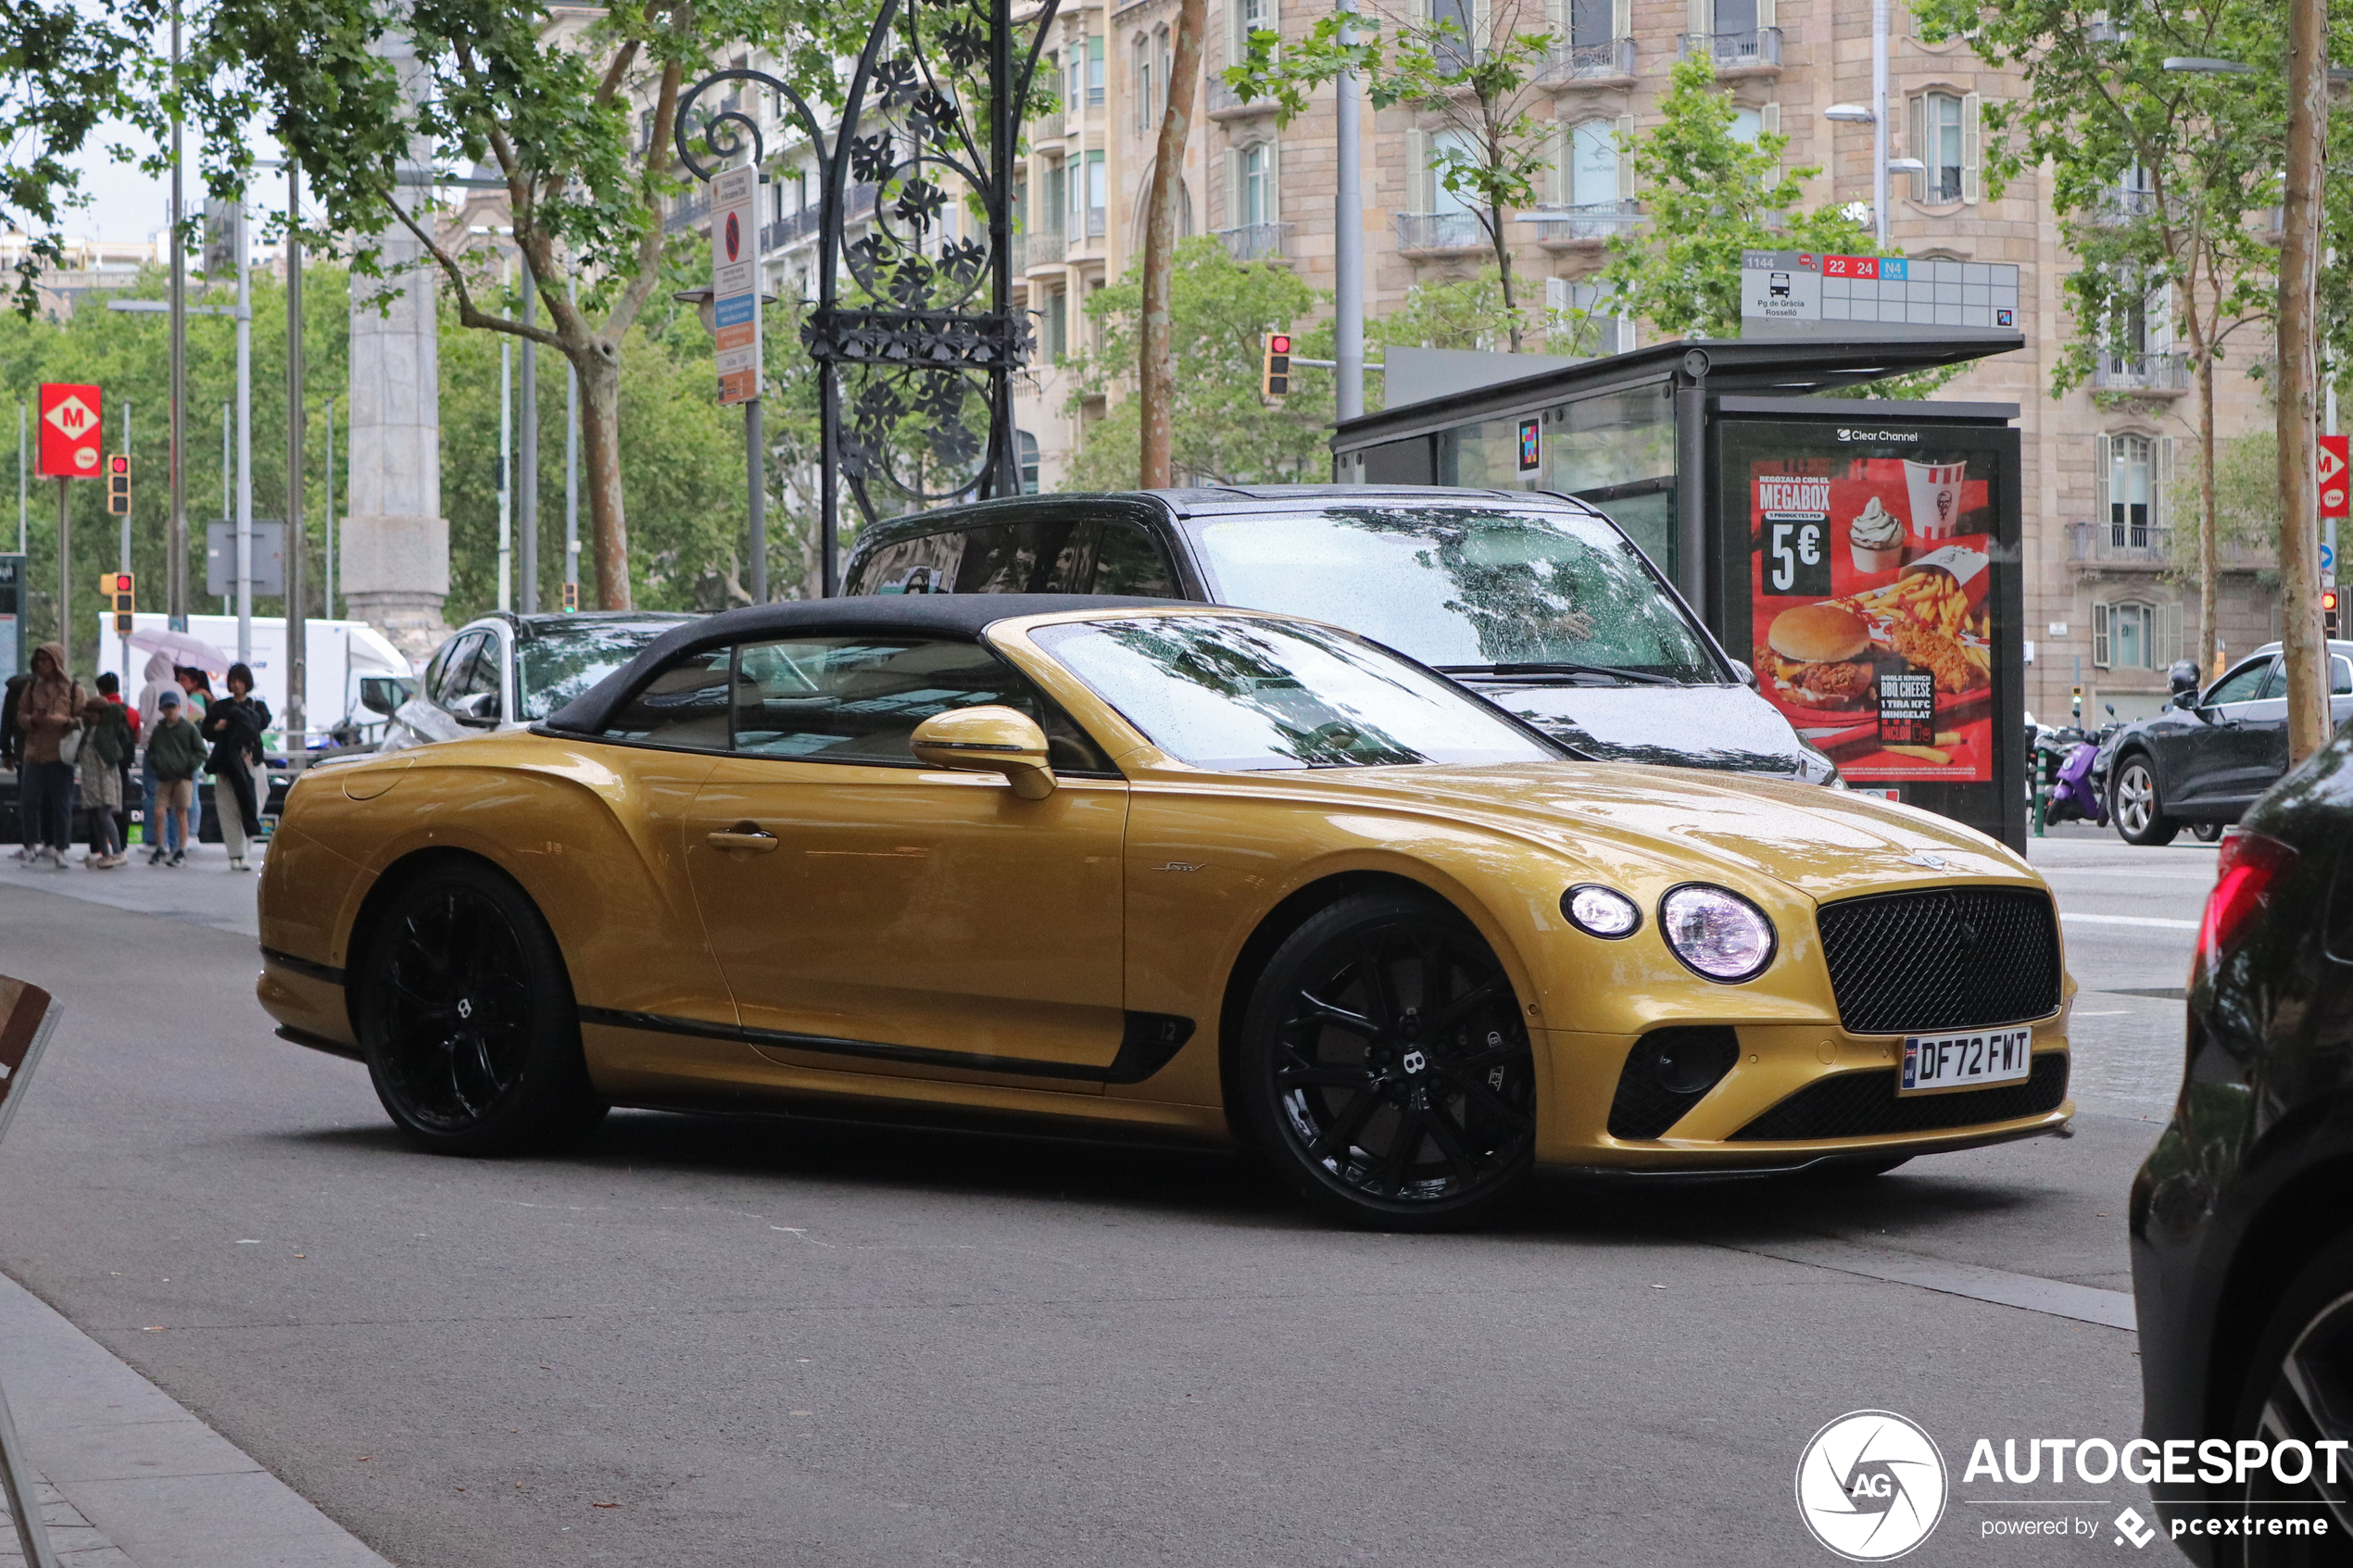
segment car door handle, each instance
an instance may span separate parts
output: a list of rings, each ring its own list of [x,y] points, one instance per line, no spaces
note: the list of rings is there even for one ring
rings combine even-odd
[[[770,852],[778,847],[780,842],[775,835],[751,822],[741,822],[729,829],[711,832],[706,835],[708,844],[724,851]]]

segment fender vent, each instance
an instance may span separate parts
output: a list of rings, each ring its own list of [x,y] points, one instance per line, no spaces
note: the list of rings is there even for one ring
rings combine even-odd
[[[1651,1031],[1641,1037],[1629,1052],[1617,1085],[1607,1123],[1609,1135],[1622,1139],[1651,1139],[1662,1136],[1720,1081],[1738,1060],[1740,1047],[1735,1031],[1730,1026],[1675,1026]]]

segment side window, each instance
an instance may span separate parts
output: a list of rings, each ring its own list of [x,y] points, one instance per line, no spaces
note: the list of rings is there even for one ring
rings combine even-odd
[[[2333,696],[2353,694],[2353,661],[2340,656],[2332,659],[2331,692]]]
[[[452,640],[436,654],[425,675],[426,693],[432,702],[446,708],[456,695],[486,633],[475,632]]]
[[[496,720],[502,717],[502,687],[499,643],[495,633],[483,631],[470,639],[473,646],[453,660],[446,675],[446,707],[473,719]]]
[[[1160,546],[1144,530],[1127,522],[1114,521],[1103,522],[1098,546],[1092,592],[1099,594],[1164,598],[1180,597],[1174,571]]]
[[[2246,662],[2232,671],[2208,690],[2201,705],[2209,707],[2256,699],[2274,661],[2269,656]]]
[[[881,636],[830,636],[746,645],[741,650],[734,704],[734,749],[745,755],[870,765],[915,765],[910,744],[913,728],[934,714],[960,708],[1001,704],[1027,713],[1047,732],[1055,768],[1076,773],[1115,774],[1097,746],[1018,672],[978,644]]]
[[[1043,519],[983,526],[969,530],[954,591],[968,594],[1053,593],[1081,592],[1091,523],[1076,516],[1051,516]]]
[[[609,739],[686,748],[723,751],[728,748],[729,647],[722,646],[680,658],[662,668],[613,714],[600,734]]]
[[[843,590],[846,596],[945,593],[953,591],[967,539],[963,533],[943,533],[901,541],[880,547],[858,562]]]

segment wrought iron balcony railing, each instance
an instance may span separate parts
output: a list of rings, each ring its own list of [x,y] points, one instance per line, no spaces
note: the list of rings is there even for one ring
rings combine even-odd
[[[1781,31],[1777,26],[1735,32],[1695,33],[1680,34],[1678,39],[1679,56],[1683,58],[1706,57],[1719,69],[1767,67],[1778,68],[1781,63]]]
[[[1062,230],[1056,229],[1023,235],[1020,241],[1021,262],[1024,270],[1062,266],[1067,249],[1065,235]]]
[[[1596,203],[1541,206],[1521,213],[1520,220],[1536,225],[1539,244],[1562,244],[1606,240],[1645,220],[1638,203],[1628,198]]]
[[[1445,212],[1441,213],[1402,213],[1395,215],[1399,249],[1410,252],[1471,251],[1490,248],[1491,240],[1478,216],[1468,212]]]
[[[2101,390],[2133,390],[2169,393],[2187,392],[2191,383],[2186,356],[2166,353],[2139,353],[2110,351],[2102,353],[2094,366],[2093,386]]]
[[[1288,254],[1288,243],[1293,225],[1286,222],[1263,222],[1216,231],[1217,236],[1225,245],[1231,257],[1237,261],[1281,258]]]
[[[1622,38],[1597,44],[1577,45],[1564,39],[1555,41],[1541,80],[1552,82],[1632,77],[1636,74],[1636,47],[1633,38]]]

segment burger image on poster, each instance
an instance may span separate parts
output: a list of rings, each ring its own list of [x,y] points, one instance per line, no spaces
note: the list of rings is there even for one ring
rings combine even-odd
[[[1825,602],[1792,608],[1778,615],[1769,627],[1766,645],[1775,693],[1785,702],[1813,709],[1864,709],[1873,704],[1873,668],[1868,627],[1862,618],[1840,604]]]
[[[1848,529],[1855,570],[1867,574],[1893,570],[1902,564],[1904,528],[1900,521],[1885,510],[1877,495],[1869,497],[1864,511],[1853,519]]]
[[[1920,539],[1932,541],[1950,537],[1956,530],[1960,515],[1960,492],[1968,469],[1967,461],[1937,462],[1904,458],[1912,533]]]

